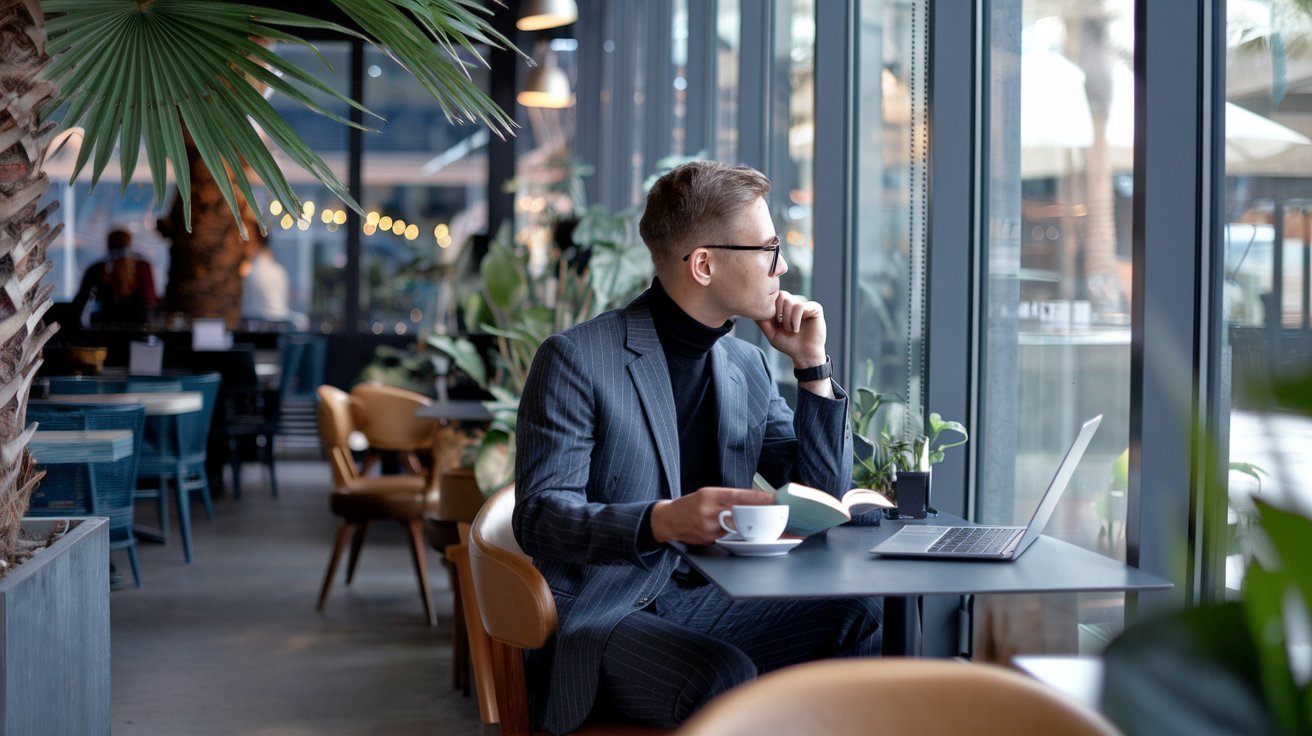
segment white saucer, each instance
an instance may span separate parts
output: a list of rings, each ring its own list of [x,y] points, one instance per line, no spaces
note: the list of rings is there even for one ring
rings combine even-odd
[[[749,542],[740,538],[734,539],[735,535],[728,535],[716,541],[716,544],[734,554],[744,556],[778,556],[786,554],[804,540],[795,538],[784,538],[763,542]]]

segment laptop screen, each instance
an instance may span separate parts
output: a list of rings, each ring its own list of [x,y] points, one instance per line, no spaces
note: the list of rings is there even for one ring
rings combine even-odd
[[[1018,550],[1023,551],[1038,537],[1048,522],[1102,419],[1102,415],[1098,415],[1085,422],[1075,440],[1069,448],[1026,528],[1024,535],[1017,546]]]

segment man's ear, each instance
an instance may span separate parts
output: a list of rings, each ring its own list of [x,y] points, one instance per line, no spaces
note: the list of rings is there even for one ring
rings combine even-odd
[[[700,286],[709,286],[712,279],[712,260],[709,253],[705,249],[701,249],[694,252],[685,266],[692,280]]]

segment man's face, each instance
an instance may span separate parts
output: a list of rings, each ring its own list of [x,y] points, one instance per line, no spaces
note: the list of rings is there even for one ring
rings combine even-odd
[[[781,252],[772,275],[769,271],[776,255],[773,251],[712,249],[709,252],[713,269],[712,290],[717,303],[727,314],[758,320],[773,318],[779,285],[779,277],[788,270]],[[765,199],[758,198],[731,221],[720,239],[715,244],[770,247],[777,236]]]

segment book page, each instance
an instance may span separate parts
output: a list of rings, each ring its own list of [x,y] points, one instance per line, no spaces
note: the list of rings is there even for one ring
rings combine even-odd
[[[895,504],[883,495],[870,489],[855,488],[848,491],[842,498],[842,504],[854,515],[875,508],[894,508]]]

